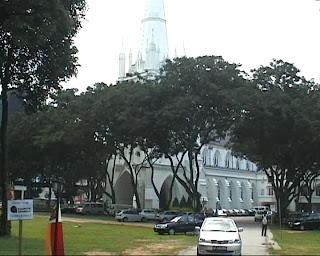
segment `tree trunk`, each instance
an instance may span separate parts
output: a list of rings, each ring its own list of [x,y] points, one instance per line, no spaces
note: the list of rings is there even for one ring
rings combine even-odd
[[[9,180],[7,166],[7,136],[8,114],[8,102],[7,93],[9,81],[9,65],[8,63],[5,71],[5,75],[2,81],[2,91],[1,95],[2,105],[2,109],[1,132],[1,161],[0,165],[1,171],[1,180],[2,198],[1,196],[2,202],[2,211],[0,223],[0,236],[11,236],[11,230],[9,222],[7,219],[7,211],[8,203],[7,205],[8,196]]]

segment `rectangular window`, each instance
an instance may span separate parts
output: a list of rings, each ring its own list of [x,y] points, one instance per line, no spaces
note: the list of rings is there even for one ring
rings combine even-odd
[[[264,189],[261,189],[261,194],[263,197],[264,193]]]
[[[268,187],[268,194],[269,196],[273,196],[274,194],[273,188],[272,187]]]

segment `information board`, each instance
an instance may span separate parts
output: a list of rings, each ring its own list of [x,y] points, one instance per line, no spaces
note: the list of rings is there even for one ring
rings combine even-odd
[[[8,203],[8,220],[20,220],[33,219],[33,200],[9,200]]]

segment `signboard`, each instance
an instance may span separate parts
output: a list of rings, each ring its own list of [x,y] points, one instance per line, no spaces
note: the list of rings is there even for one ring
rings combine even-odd
[[[8,220],[18,220],[33,219],[33,200],[9,200],[8,203]]]

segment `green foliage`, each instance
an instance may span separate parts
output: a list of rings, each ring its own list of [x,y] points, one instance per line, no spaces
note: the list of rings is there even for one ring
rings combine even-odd
[[[180,208],[187,207],[187,203],[185,198],[183,195],[180,201],[180,205],[179,203],[180,207]]]
[[[280,60],[274,60],[269,66],[263,67],[253,71],[253,78],[250,86],[243,90],[239,91],[239,104],[243,105],[239,113],[236,117],[233,127],[231,145],[233,150],[247,156],[250,159],[257,163],[260,168],[266,172],[270,179],[277,199],[281,201],[282,212],[285,214],[286,208],[294,198],[296,189],[304,175],[305,172],[317,168],[317,163],[319,163],[319,147],[320,143],[319,138],[314,136],[318,132],[320,128],[318,120],[320,113],[319,109],[320,100],[319,96],[318,85],[298,75],[299,71],[294,65]]]
[[[179,207],[179,201],[177,197],[175,197],[172,203],[172,207]]]
[[[76,72],[77,62],[76,54],[77,50],[74,44],[73,38],[77,33],[81,26],[81,21],[84,16],[86,5],[86,0],[55,0],[51,1],[19,0],[14,0],[10,1],[3,1],[0,5],[0,36],[1,40],[0,51],[0,62],[3,64],[0,70],[1,76],[0,81],[2,85],[17,89],[20,96],[24,98],[24,102],[26,106],[33,109],[45,100],[48,94],[53,89],[60,89],[59,82],[64,81],[69,78]],[[12,82],[7,83],[8,79]],[[10,72],[6,71],[10,68]]]

